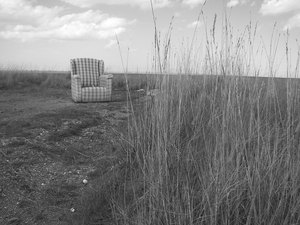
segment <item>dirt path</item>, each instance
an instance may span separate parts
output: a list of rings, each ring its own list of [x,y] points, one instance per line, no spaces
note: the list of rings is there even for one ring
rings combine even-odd
[[[80,202],[84,193],[91,189],[98,178],[108,169],[118,163],[115,154],[119,147],[118,134],[125,130],[127,118],[130,114],[126,102],[126,93],[122,91],[114,91],[113,102],[107,103],[92,103],[76,104],[71,101],[70,92],[63,90],[9,90],[0,92],[0,224],[76,224],[73,215],[81,209]],[[140,93],[133,93],[134,99],[139,99]],[[82,183],[85,178],[89,182],[86,184]]]

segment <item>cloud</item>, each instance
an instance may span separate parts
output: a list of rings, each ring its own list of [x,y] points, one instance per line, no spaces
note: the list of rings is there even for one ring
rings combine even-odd
[[[204,0],[183,0],[182,3],[189,6],[191,8],[193,8],[199,5],[204,3],[206,1]]]
[[[137,6],[143,9],[150,8],[151,6],[150,0],[61,0],[65,2],[81,8],[91,8],[91,7],[103,4],[108,5],[124,5]],[[172,1],[173,0],[152,0],[153,6],[156,8],[162,8],[171,5]]]
[[[227,7],[230,8],[231,8],[235,7],[239,5],[243,5],[249,2],[249,0],[229,0],[228,4],[227,2]]]
[[[239,0],[231,0],[227,3],[227,7],[229,7],[229,8],[237,6],[239,4]]]
[[[203,25],[204,24],[200,21],[195,21],[187,25],[188,28],[195,28],[197,25],[199,27]]]
[[[30,24],[38,21],[39,22],[41,23],[47,21],[52,18],[59,14],[63,9],[62,7],[54,7],[50,8],[39,5],[38,6],[34,6],[29,3],[29,1],[21,0],[1,0],[0,3],[0,20],[3,22],[16,22],[21,21],[24,23]]]
[[[260,10],[260,13],[264,15],[270,15],[281,14],[293,11],[298,10],[300,9],[300,1],[298,0],[264,0]]]
[[[297,14],[290,18],[284,28],[284,30],[288,30],[287,29],[291,30],[293,28],[300,27],[300,13]]]
[[[108,18],[107,18],[101,22],[100,27],[104,29],[109,29],[118,27],[122,27],[123,26],[127,23],[125,19],[123,18],[114,17],[110,17]]]
[[[111,48],[116,45],[117,45],[117,41],[113,39],[109,40],[108,44],[105,45],[105,48]]]
[[[62,40],[71,39],[105,39],[113,37],[117,34],[125,32],[127,26],[135,22],[135,20],[129,21],[123,18],[116,17],[112,17],[107,14],[105,14],[98,10],[92,10],[76,13],[63,13],[65,12],[63,8],[50,8],[38,5],[34,6],[29,1],[23,0],[2,0],[0,4],[0,13],[1,17],[5,15],[5,24],[0,24],[0,37],[7,39],[18,39],[25,41],[36,39],[58,39]]]
[[[138,7],[142,9],[150,9],[151,5],[150,0],[61,0],[67,3],[71,4],[77,7],[84,8],[90,8],[99,5],[103,4],[108,5],[129,5],[134,7]],[[193,8],[199,5],[199,4],[203,4],[205,0],[152,0],[153,6],[155,8],[162,8],[171,6],[177,3],[183,4],[192,8]]]

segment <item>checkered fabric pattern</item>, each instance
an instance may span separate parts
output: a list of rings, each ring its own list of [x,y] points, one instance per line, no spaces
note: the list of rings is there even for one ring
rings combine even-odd
[[[72,98],[74,102],[81,102],[81,94],[82,96],[81,89],[82,91],[81,79],[79,75],[71,75],[71,90]]]
[[[85,87],[95,86],[99,86],[99,76],[103,74],[104,74],[104,64],[103,60],[100,60],[88,58],[79,58],[71,60],[71,67],[75,74],[81,75],[80,76],[82,80],[82,86]]]
[[[71,81],[72,97],[73,101],[78,102],[90,102],[107,101],[111,101],[112,87],[112,81],[113,75],[104,75],[104,61],[100,60],[85,58],[79,58],[77,59],[71,59]]]
[[[82,88],[82,102],[95,102],[99,101],[100,98],[101,100],[102,101],[109,101],[111,95],[109,95],[109,93],[106,88],[102,87],[84,87],[86,88]]]

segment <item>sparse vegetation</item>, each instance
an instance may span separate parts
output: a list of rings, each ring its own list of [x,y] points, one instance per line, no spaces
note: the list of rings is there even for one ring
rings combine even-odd
[[[10,89],[30,87],[38,87],[43,88],[47,87],[54,88],[70,88],[70,77],[69,73],[63,72],[51,72],[37,71],[15,70],[0,70],[0,89]]]
[[[256,65],[254,50],[256,27],[249,24],[241,37],[234,37],[229,21],[225,18],[221,29],[225,43],[220,47],[216,41],[216,16],[211,30],[206,23],[206,52],[203,58],[203,72],[211,75],[199,76],[189,76],[198,72],[198,65],[192,64],[193,50],[193,42],[179,61],[177,76],[170,75],[170,44],[171,34],[168,32],[164,47],[155,32],[155,75],[129,75],[127,81],[123,75],[116,74],[113,83],[114,90],[125,90],[122,94],[133,90],[159,88],[159,93],[145,100],[140,107],[131,107],[135,104],[127,105],[133,113],[126,125],[125,134],[117,131],[112,134],[117,143],[118,149],[111,149],[113,153],[108,156],[77,142],[73,145],[63,140],[73,137],[79,138],[83,130],[101,123],[101,119],[84,111],[68,111],[67,119],[81,118],[75,123],[70,123],[63,130],[62,119],[67,112],[61,112],[60,119],[49,113],[34,117],[38,119],[48,118],[48,122],[40,126],[46,129],[60,127],[45,138],[47,144],[16,141],[9,147],[28,146],[31,151],[54,158],[58,157],[66,164],[79,165],[91,160],[97,168],[88,174],[88,178],[95,183],[79,193],[78,187],[63,183],[52,184],[45,190],[47,201],[57,208],[71,197],[77,198],[78,210],[68,218],[69,224],[118,224],[122,225],[141,224],[236,224],[300,224],[300,92],[300,81],[296,79],[299,75],[299,59],[294,68],[290,68],[289,58],[287,56],[287,78],[275,78],[277,71],[274,64],[277,42],[271,39],[270,51],[262,46],[258,47],[267,54],[268,78],[260,78],[261,66]],[[21,85],[32,85],[61,88],[70,87],[69,74],[55,75],[27,74],[27,80],[20,72],[11,74],[0,73],[1,89],[7,89]],[[36,122],[6,122],[1,131],[8,136],[16,135],[33,136],[28,130],[36,128]],[[34,218],[38,221],[47,217],[41,210]],[[102,143],[95,143],[101,139],[89,137],[95,149]],[[14,168],[21,168],[27,159],[13,163]],[[64,147],[58,148],[55,142],[64,142]],[[6,157],[12,152],[2,152]],[[23,207],[30,203],[24,200]],[[82,120],[79,113],[85,113]]]

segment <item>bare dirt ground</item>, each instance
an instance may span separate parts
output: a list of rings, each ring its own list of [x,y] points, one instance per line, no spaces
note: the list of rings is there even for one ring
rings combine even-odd
[[[69,90],[55,89],[40,90],[28,89],[0,90],[0,224],[48,224],[74,224],[74,214],[82,209],[81,202],[84,193],[94,188],[94,182],[98,176],[108,170],[118,162],[115,153],[120,147],[119,137],[126,131],[127,119],[131,113],[126,104],[126,91],[113,91],[113,101],[108,103],[77,103],[72,102]],[[141,93],[133,92],[134,106],[139,106]],[[83,184],[84,178],[89,183]],[[104,221],[96,224],[106,224]],[[98,218],[98,223],[102,218]]]

